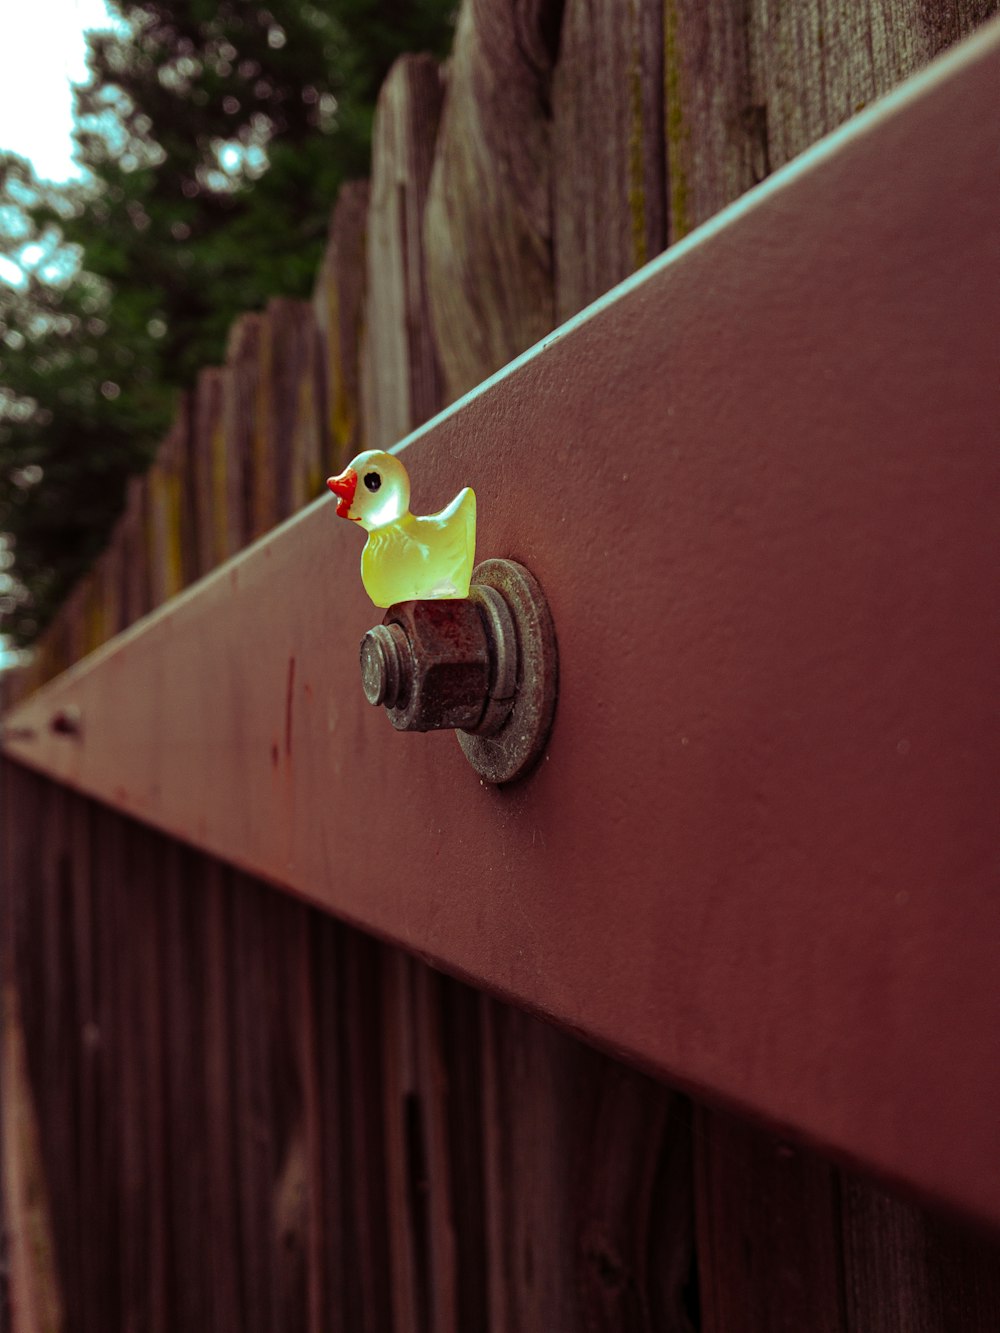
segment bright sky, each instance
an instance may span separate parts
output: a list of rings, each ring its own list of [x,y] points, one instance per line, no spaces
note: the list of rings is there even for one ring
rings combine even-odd
[[[0,0],[0,150],[14,151],[32,162],[39,177],[59,182],[81,174],[72,159],[72,101],[70,84],[86,78],[84,30],[112,26],[104,0]]]

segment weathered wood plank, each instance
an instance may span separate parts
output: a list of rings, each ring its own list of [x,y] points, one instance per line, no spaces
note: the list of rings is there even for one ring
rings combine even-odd
[[[3,981],[0,997],[0,1160],[5,1248],[14,1333],[61,1333],[65,1326],[65,1295],[57,1239],[57,1225],[45,1120],[51,1109],[37,1074],[41,1031],[38,998],[42,992],[38,921],[39,856],[35,830],[44,826],[45,786],[31,775],[21,773],[4,763],[0,767],[0,814],[7,826],[20,827],[22,836],[0,836],[0,861],[4,878],[0,904],[0,963]]]
[[[346,1135],[335,1148],[340,1153],[349,1209],[338,1209],[332,1197],[330,1211],[338,1215],[346,1280],[341,1299],[332,1287],[333,1312],[340,1313],[344,1325],[363,1333],[382,1333],[393,1328],[390,1240],[387,1146],[383,1123],[383,1108],[388,1075],[381,1058],[384,1036],[386,950],[374,941],[354,931],[327,922],[325,930],[336,930],[341,976],[336,1017],[342,1061],[338,1069],[340,1080],[337,1093]]]
[[[100,1073],[100,1160],[103,1178],[105,1231],[91,1230],[92,1243],[101,1248],[101,1257],[93,1268],[103,1276],[93,1311],[88,1312],[97,1333],[108,1324],[125,1328],[136,1319],[135,1228],[142,1220],[130,1206],[131,1183],[143,1177],[138,1151],[139,1133],[137,1118],[141,1104],[135,1093],[136,1066],[128,1060],[130,1026],[134,1008],[134,997],[126,987],[126,962],[135,947],[135,933],[122,904],[130,885],[124,868],[127,822],[92,804],[92,931],[98,1021],[92,1036]],[[118,1238],[114,1246],[107,1245],[103,1239],[110,1234]]]
[[[184,459],[189,428],[187,400],[185,395],[174,424],[158,453],[155,461],[146,476],[148,499],[147,535],[151,601],[154,606],[160,605],[182,589],[185,582],[183,537]]]
[[[562,0],[534,0],[530,3],[466,1],[461,6],[448,73],[447,91],[424,220],[424,236],[430,309],[448,400],[457,398],[545,335],[555,324],[552,245],[552,174],[550,132],[553,69],[559,40]]]
[[[7,1267],[14,1333],[61,1333],[65,1326],[46,1179],[37,1115],[28,1072],[17,990],[8,980],[2,991],[2,1062],[0,1068],[3,1092],[2,1119],[2,1149],[3,1195]]]
[[[450,1268],[443,1269],[449,1281],[448,1298],[455,1326],[462,1333],[489,1329],[488,1261],[486,1243],[485,1182],[483,1136],[480,996],[462,984],[424,969],[424,991],[435,1052],[432,1061],[422,1055],[424,1087],[434,1094],[433,1106],[441,1124],[431,1138],[431,1160],[439,1202],[435,1205],[450,1233],[444,1257]],[[446,1171],[435,1168],[435,1160],[448,1162]],[[447,1191],[445,1209],[439,1199]]]
[[[578,1276],[582,1311],[594,1333],[613,1333],[625,1329],[651,1333],[663,1329],[675,1333],[694,1333],[696,1318],[690,1107],[686,1099],[626,1068],[607,1062],[592,1072],[580,1101],[589,1101],[589,1115],[576,1177]]]
[[[841,1202],[848,1323],[852,1333],[945,1333],[949,1330],[1000,1329],[1000,1257],[996,1239],[886,1194],[873,1184],[844,1173],[841,1184]]]
[[[74,870],[68,853],[71,842],[70,808],[73,798],[66,788],[43,786],[39,823],[50,835],[37,846],[33,901],[28,908],[29,932],[37,937],[30,944],[27,931],[24,944],[33,951],[39,968],[37,988],[21,989],[22,1007],[33,1011],[32,1021],[25,1027],[31,1071],[44,1110],[39,1124],[46,1160],[54,1166],[49,1182],[65,1180],[70,1184],[67,1196],[49,1186],[55,1239],[62,1282],[67,1298],[81,1289],[83,1257],[81,1250],[82,1233],[70,1203],[79,1181],[78,1140],[78,1078],[81,1053],[74,976],[78,963],[73,946],[73,918],[75,913]]]
[[[274,1092],[268,1069],[268,1030],[262,1020],[267,1012],[271,967],[265,940],[272,938],[273,922],[267,919],[269,906],[252,883],[241,877],[235,881],[232,904],[233,964],[232,974],[234,1087],[239,1114],[234,1126],[239,1187],[239,1250],[242,1264],[243,1320],[241,1327],[248,1333],[278,1333],[276,1275],[274,1264],[273,1186],[278,1174],[276,1143],[278,1132]]]
[[[223,429],[221,440],[224,447],[224,459],[215,464],[225,479],[225,546],[227,555],[234,554],[257,535],[254,527],[255,459],[262,449],[256,412],[259,374],[259,349],[262,315],[249,313],[237,320],[232,327],[227,347],[225,380],[223,390]]]
[[[444,388],[429,318],[423,246],[425,205],[443,96],[441,76],[436,62],[429,56],[405,56],[395,63],[380,92],[373,133],[371,201],[368,218],[367,295],[362,358],[362,398],[366,442],[369,448],[389,448],[441,408]]]
[[[318,369],[311,345],[315,328],[309,303],[274,297],[261,320],[253,440],[252,535],[262,535],[304,502],[310,478],[319,479],[321,447],[316,431],[319,427],[314,388],[310,385],[311,397],[302,398],[303,376],[308,384]]]
[[[17,779],[14,803],[4,802],[4,896],[7,938],[17,941],[15,979],[23,993],[46,995],[21,1021],[39,1144],[33,1190],[59,1180],[53,1195],[48,1275],[64,1294],[68,1329],[227,1327],[285,1333],[329,1327],[508,1333],[547,1327],[651,1333],[844,1329],[847,1333],[991,1333],[997,1324],[1000,1277],[996,1242],[886,1197],[815,1157],[715,1111],[699,1112],[696,1158],[701,1324],[692,1291],[690,1172],[685,1100],[540,1023],[452,982],[350,930],[19,769]],[[386,1213],[394,1207],[392,1259]]]
[[[845,1333],[847,1326],[841,1282],[838,1177],[834,1168],[814,1155],[721,1112],[701,1108],[695,1115],[695,1192],[702,1333],[727,1333],[736,1328],[748,1333]]]
[[[239,1219],[242,1191],[234,1126],[239,1124],[245,1112],[237,1097],[234,1074],[236,1059],[234,1013],[234,967],[231,923],[233,887],[230,874],[217,862],[205,861],[200,884],[192,883],[191,892],[203,894],[205,952],[204,1009],[205,1152],[207,1169],[206,1253],[211,1279],[208,1292],[210,1328],[243,1328],[242,1300],[243,1265],[239,1239]]]
[[[115,634],[119,628],[119,584],[117,564],[117,551],[112,532],[112,539],[108,546],[97,558],[87,578],[86,651],[91,653]]]
[[[159,850],[156,878],[140,885],[138,892],[155,898],[162,984],[164,1150],[169,1188],[164,1202],[169,1240],[167,1246],[167,1280],[172,1299],[174,1328],[211,1328],[209,1293],[213,1276],[202,1224],[208,1213],[208,1168],[205,1139],[207,1096],[203,1055],[205,1040],[205,979],[212,961],[204,954],[204,905],[190,890],[191,883],[204,872],[192,853],[181,845],[164,840]]]
[[[966,0],[961,4],[928,4],[920,0],[877,0],[861,5],[852,0],[810,0],[797,4],[774,4],[772,0],[748,0],[748,32],[752,89],[751,104],[763,114],[766,127],[767,160],[771,168],[780,167],[968,33],[997,9],[996,0]]]
[[[71,926],[73,940],[68,951],[70,962],[61,984],[70,991],[79,1051],[74,1099],[76,1104],[76,1198],[88,1201],[88,1208],[71,1207],[71,1217],[78,1230],[81,1261],[78,1290],[74,1294],[74,1325],[86,1333],[101,1333],[101,1293],[113,1284],[117,1257],[115,1247],[95,1244],[94,1238],[114,1234],[116,1219],[110,1184],[113,1176],[103,1123],[109,1112],[107,1071],[101,1003],[102,973],[110,963],[104,951],[99,949],[97,879],[95,873],[93,809],[87,802],[72,801],[68,808],[68,833],[66,845],[72,877],[72,893],[65,907]]]
[[[413,1015],[416,1094],[422,1109],[423,1148],[426,1183],[423,1189],[426,1208],[424,1216],[427,1229],[427,1277],[429,1292],[429,1324],[434,1333],[473,1333],[484,1326],[481,1315],[463,1323],[459,1306],[459,1276],[464,1238],[459,1235],[454,1209],[459,1182],[455,1178],[454,1146],[461,1135],[461,1118],[454,1113],[449,1086],[450,1076],[442,1040],[443,1000],[441,979],[425,968],[416,967],[413,976]]]
[[[365,302],[366,264],[366,235],[370,190],[368,181],[353,181],[342,186],[332,215],[329,239],[314,289],[313,302],[325,356],[325,396],[327,427],[324,437],[329,451],[325,462],[331,471],[337,471],[364,447],[364,424],[360,399],[360,353]]]
[[[103,634],[106,641],[126,627],[125,612],[125,591],[124,544],[122,532],[124,515],[115,526],[109,545],[102,558],[102,604],[101,609]]]
[[[318,1225],[325,1308],[333,1326],[354,1329],[361,1333],[381,1333],[384,1322],[372,1322],[372,1309],[367,1310],[365,1301],[370,1231],[364,1224],[364,1209],[356,1191],[365,1189],[363,1164],[369,1161],[368,1153],[355,1141],[351,1102],[352,1091],[363,1102],[366,1070],[380,1072],[380,1062],[370,1059],[362,1061],[359,1081],[353,1088],[347,1045],[351,1030],[348,1013],[356,1017],[357,1028],[379,1021],[369,1008],[351,1003],[347,995],[345,933],[337,923],[310,913],[311,954],[315,1002],[316,1094],[321,1130],[316,1167],[321,1186]],[[386,1291],[384,1262],[372,1292]],[[379,1165],[372,1161],[373,1188],[378,1189]],[[361,1123],[369,1122],[368,1106],[362,1106]]]
[[[754,104],[749,59],[748,30],[750,19],[748,0],[670,0],[664,7],[664,79],[669,240],[675,242],[769,174],[765,108]]]
[[[149,583],[147,548],[144,536],[146,497],[145,478],[138,477],[130,480],[126,492],[126,500],[121,529],[122,534],[124,587],[123,592],[123,618],[126,626],[135,622],[150,610],[152,604]]]
[[[320,1265],[323,1179],[320,1174],[318,1085],[315,1070],[314,1021],[314,985],[309,944],[312,914],[301,904],[286,904],[274,893],[267,895],[275,929],[266,953],[273,960],[272,985],[261,1020],[270,1029],[269,1075],[275,1098],[276,1176],[272,1186],[273,1259],[277,1297],[276,1333],[320,1333],[325,1324],[321,1308],[324,1280]]]
[[[319,992],[312,938],[320,919],[316,912],[302,910],[295,915],[290,939],[289,964],[290,1017],[302,1090],[302,1126],[301,1130],[305,1201],[302,1209],[306,1276],[306,1317],[304,1326],[308,1333],[324,1333],[330,1322],[327,1313],[333,1295],[324,1263],[325,1242],[324,1238],[326,1181],[324,1175],[326,1125],[323,1118],[320,1069],[324,1058],[318,1046],[319,1024],[317,1014]]]
[[[561,323],[656,255],[667,242],[663,98],[664,7],[660,0],[636,0],[625,6],[602,0],[567,0],[552,90],[553,209],[556,320]]]
[[[131,1320],[144,1321],[152,1333],[172,1333],[176,1293],[170,1280],[170,1215],[168,1203],[172,1187],[167,1132],[165,1036],[166,1014],[173,1000],[164,966],[159,894],[162,888],[162,840],[149,838],[142,828],[132,824],[124,830],[124,870],[120,872],[119,903],[121,939],[130,941],[122,959],[123,1054],[130,1105],[127,1113],[136,1132],[131,1156],[126,1198],[131,1259],[129,1290]]]
[[[312,304],[298,303],[292,366],[295,382],[292,410],[288,513],[294,513],[323,492],[331,448],[327,435],[326,379],[324,362],[325,349]]]
[[[225,533],[226,488],[225,483],[225,455],[222,437],[224,384],[226,371],[213,366],[200,372],[193,395],[192,412],[192,473],[190,493],[193,512],[198,576],[203,575],[226,558]]]
[[[432,1333],[429,1277],[426,1136],[425,1109],[418,1086],[413,1020],[414,962],[407,956],[394,950],[386,955],[382,972],[383,1065],[384,1069],[382,1123],[384,1127],[386,1207],[388,1214],[392,1327],[405,1328],[417,1333]]]
[[[673,1099],[667,1089],[620,1067],[529,1017],[485,999],[482,1003],[483,1110],[491,1330],[531,1333],[537,1328],[691,1332],[693,1315],[685,1293],[691,1283],[693,1254],[688,1137],[683,1115],[672,1120]]]
[[[67,598],[61,617],[61,651],[68,666],[84,657],[86,618],[86,604],[88,592],[86,581],[82,578]]]

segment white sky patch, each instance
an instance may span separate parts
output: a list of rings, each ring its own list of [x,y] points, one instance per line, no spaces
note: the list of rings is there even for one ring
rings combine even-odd
[[[25,275],[19,267],[5,256],[0,255],[0,280],[10,286],[20,288],[26,285]]]
[[[87,77],[84,31],[115,26],[103,0],[0,0],[0,150],[12,151],[31,161],[38,177],[59,182],[82,175],[72,156],[73,103],[70,84],[83,82]]]

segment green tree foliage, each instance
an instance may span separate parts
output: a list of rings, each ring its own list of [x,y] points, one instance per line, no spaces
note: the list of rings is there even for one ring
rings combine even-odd
[[[191,383],[199,367],[220,361],[228,328],[238,312],[260,306],[270,294],[306,295],[312,285],[333,200],[343,180],[366,173],[373,111],[379,86],[393,60],[404,50],[447,50],[454,0],[275,0],[265,9],[241,1],[114,2],[121,26],[89,37],[90,82],[77,91],[77,155],[89,173],[86,184],[58,188],[38,182],[18,158],[0,156],[0,386],[0,525],[13,539],[22,596],[0,592],[2,626],[18,642],[28,642],[104,542],[121,505],[126,476],[148,463],[171,418],[178,389]],[[5,285],[4,276],[20,271],[18,285]]]
[[[155,357],[135,367],[129,346],[110,327],[112,296],[108,283],[80,265],[82,251],[62,234],[86,202],[80,189],[55,188],[37,182],[26,164],[8,155],[0,159],[0,527],[14,545],[14,567],[0,585],[0,616],[17,643],[30,640],[80,572],[99,551],[119,504],[124,478],[150,456],[153,441],[167,419],[169,390],[155,380],[159,370]],[[6,274],[16,278],[17,286],[1,280]],[[120,388],[128,376],[128,395]]]

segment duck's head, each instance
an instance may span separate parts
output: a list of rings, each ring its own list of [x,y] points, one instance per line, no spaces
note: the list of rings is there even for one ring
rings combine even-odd
[[[359,523],[369,532],[397,521],[408,511],[410,494],[409,480],[405,467],[395,456],[382,451],[370,450],[357,455],[339,476],[329,478],[327,484],[332,493],[338,497],[337,515]]]

